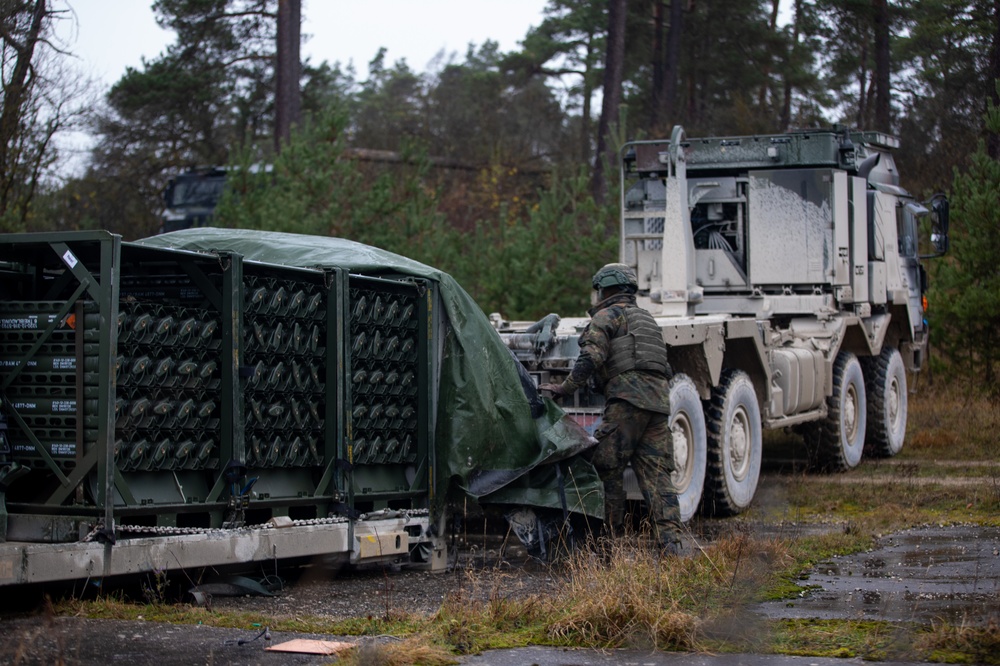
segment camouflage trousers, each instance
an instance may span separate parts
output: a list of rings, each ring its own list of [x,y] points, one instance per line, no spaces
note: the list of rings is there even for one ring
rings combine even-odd
[[[624,522],[626,494],[623,477],[626,466],[631,463],[647,506],[660,543],[679,542],[682,524],[677,496],[670,475],[674,469],[673,446],[668,415],[641,409],[626,401],[613,399],[606,404],[602,422],[595,433],[598,443],[592,450],[591,460],[603,481],[605,492],[605,526],[612,531],[618,531]]]

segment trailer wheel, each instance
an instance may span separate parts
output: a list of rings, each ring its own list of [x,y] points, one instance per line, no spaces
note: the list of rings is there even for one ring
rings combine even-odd
[[[855,467],[860,463],[864,447],[866,426],[866,395],[864,378],[860,363],[854,354],[842,351],[838,355],[833,368],[833,393],[827,400],[827,418],[814,426],[812,438],[814,466],[823,471],[834,472],[846,471]]]
[[[759,477],[762,454],[762,426],[757,396],[751,379],[743,371],[726,371],[706,406],[707,442],[707,457],[706,492],[702,508],[715,515],[734,515],[748,508],[754,496]]]
[[[865,452],[876,457],[890,457],[896,455],[903,448],[907,421],[907,409],[908,403],[906,373],[900,352],[895,347],[885,347],[879,356],[864,360],[863,365],[868,411]]]
[[[698,392],[693,380],[683,374],[677,374],[671,379],[669,396],[671,409],[670,422],[673,444],[675,470],[671,476],[680,507],[681,521],[688,522],[698,510],[704,486],[707,461],[707,442],[705,418]]]

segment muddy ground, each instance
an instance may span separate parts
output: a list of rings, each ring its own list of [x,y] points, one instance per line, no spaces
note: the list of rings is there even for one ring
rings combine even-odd
[[[930,622],[979,623],[1000,617],[1000,529],[971,526],[931,526],[882,537],[874,550],[820,563],[804,581],[799,599],[758,605],[753,612],[769,618],[804,617]],[[528,557],[520,547],[498,536],[460,538],[455,567],[444,573],[374,569],[363,571],[333,570],[320,562],[292,571],[261,570],[254,578],[282,581],[282,587],[271,597],[240,589],[241,579],[231,580],[201,596],[201,602],[217,610],[240,610],[272,617],[292,617],[302,614],[333,618],[378,617],[400,613],[435,613],[448,595],[470,595],[486,599],[495,594],[514,595],[543,591],[556,584],[556,574],[546,565]],[[269,633],[269,641],[259,625],[236,629],[161,624],[153,622],[51,618],[38,608],[27,614],[0,616],[0,664],[216,664],[330,664],[332,657],[268,651],[264,649],[293,638],[334,639],[338,637]],[[826,529],[842,529],[842,524],[811,525],[777,522],[756,527],[790,537]],[[762,503],[780,492],[779,479],[763,482]],[[697,523],[695,539],[709,539],[719,523]],[[6,589],[0,606],[9,610],[18,605]],[[579,654],[561,662],[557,654],[555,663],[583,663]],[[390,641],[392,637],[369,637],[359,642]],[[191,590],[191,585],[181,580],[179,595]],[[523,663],[516,656],[506,663]]]

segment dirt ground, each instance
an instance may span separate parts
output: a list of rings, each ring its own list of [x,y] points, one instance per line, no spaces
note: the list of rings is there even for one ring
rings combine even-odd
[[[1000,608],[1000,529],[969,526],[933,527],[884,536],[875,550],[821,563],[803,583],[803,595],[796,601],[761,605],[755,612],[768,617],[819,617],[926,621],[945,618],[961,621],[983,620]],[[493,595],[516,595],[542,591],[557,584],[558,570],[528,557],[521,547],[500,537],[466,536],[458,540],[453,568],[443,573],[388,569],[336,570],[318,562],[293,570],[261,570],[252,578],[283,582],[274,595],[253,594],[240,586],[243,579],[207,582],[199,601],[216,610],[236,610],[277,618],[307,615],[332,618],[375,617],[405,613],[434,614],[448,595],[469,595],[485,599]],[[19,664],[268,664],[330,664],[334,657],[271,651],[264,649],[295,638],[360,642],[389,641],[392,637],[350,638],[269,632],[257,625],[236,629],[174,625],[143,621],[118,621],[48,616],[34,598],[17,599],[6,589],[0,605],[0,665]],[[787,523],[756,526],[789,537],[825,529],[840,529],[840,525],[798,525]],[[725,522],[698,521],[696,539],[705,540]],[[172,592],[193,603],[192,585],[182,580]],[[765,503],[776,490],[773,480],[766,481],[760,500]]]
[[[277,579],[274,570],[259,575],[206,581],[203,601],[209,608],[259,614],[274,618],[292,618],[304,614],[323,618],[380,617],[402,613],[434,614],[449,594],[466,594],[487,597],[501,587],[503,595],[539,591],[556,583],[549,566],[529,558],[520,547],[508,548],[502,557],[499,538],[490,538],[490,547],[463,546],[452,570],[440,573],[373,568],[364,570],[333,570],[319,562],[299,568],[277,572],[284,586],[271,596],[239,591],[243,580]],[[268,631],[267,638],[259,635],[265,628],[257,625],[234,629],[140,621],[99,620],[49,616],[38,606],[24,614],[0,614],[0,665],[97,664],[157,664],[163,666],[198,664],[224,665],[249,664],[274,665],[331,663],[334,657],[280,652],[264,649],[292,639],[341,640],[364,646],[373,642],[388,641],[393,637],[343,637]],[[183,591],[171,591],[194,603],[194,596]]]

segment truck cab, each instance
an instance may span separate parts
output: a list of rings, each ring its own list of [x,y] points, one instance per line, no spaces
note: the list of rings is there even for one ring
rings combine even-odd
[[[212,167],[205,169],[192,169],[181,173],[170,179],[163,192],[164,208],[160,233],[166,233],[179,230],[210,225],[216,207],[222,195],[225,185],[227,173],[224,169]]]

